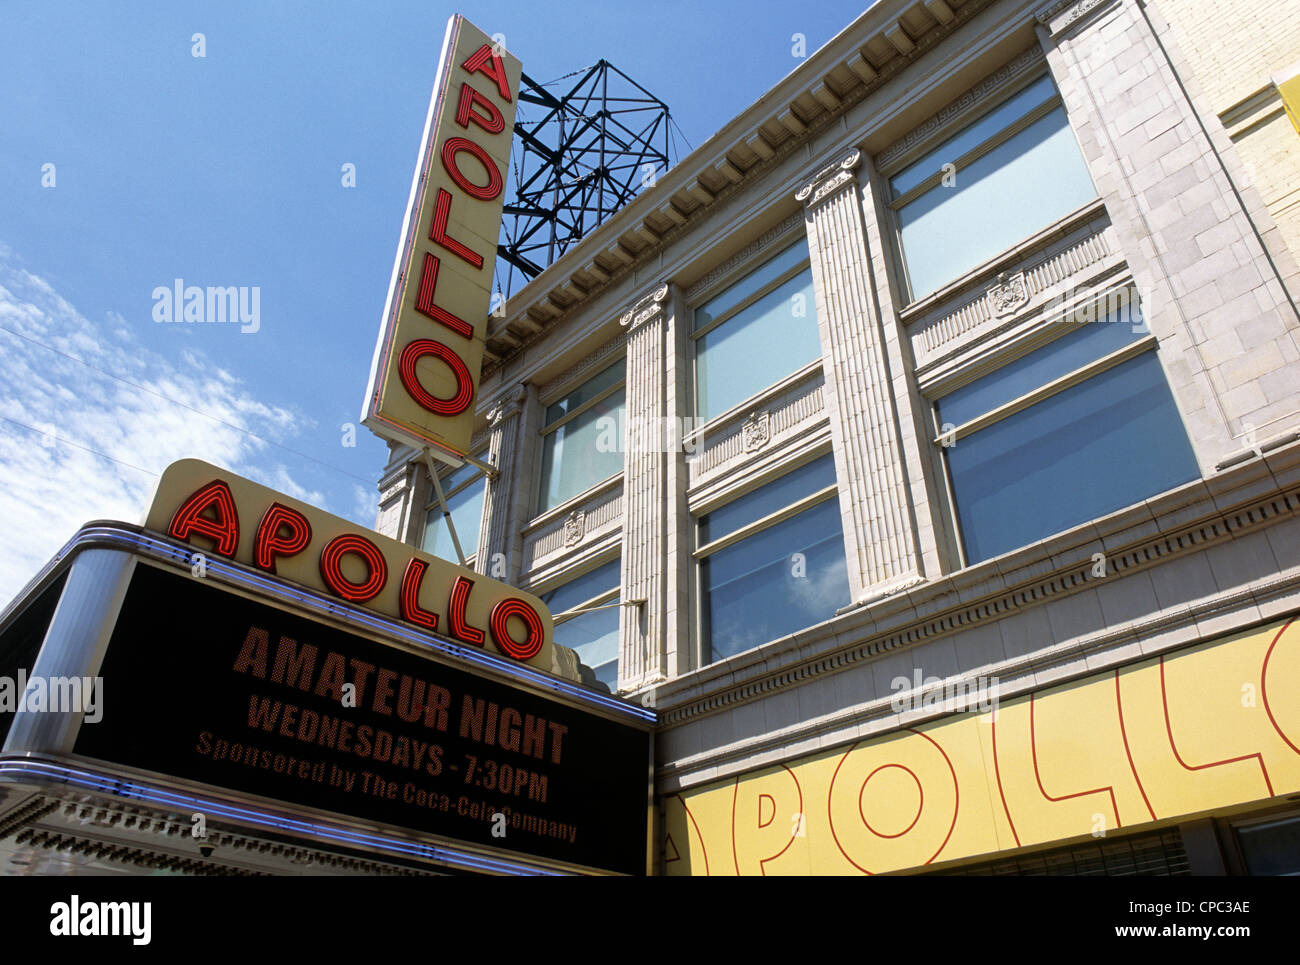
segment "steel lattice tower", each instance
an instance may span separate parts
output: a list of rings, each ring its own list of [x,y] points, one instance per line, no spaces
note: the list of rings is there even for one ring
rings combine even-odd
[[[544,86],[522,75],[512,155],[514,201],[505,205],[499,253],[497,286],[508,298],[518,275],[525,284],[628,201],[669,166],[669,111],[667,106],[605,60]],[[557,97],[545,88],[579,74],[580,78],[563,96]],[[541,118],[525,118],[525,104],[542,108]]]

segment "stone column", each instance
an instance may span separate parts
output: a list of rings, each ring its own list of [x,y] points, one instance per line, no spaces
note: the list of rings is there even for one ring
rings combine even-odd
[[[855,150],[818,174],[795,195],[804,205],[825,374],[826,406],[830,422],[851,594],[856,603],[892,593],[919,582],[922,577],[916,522],[910,500],[898,408],[878,300],[875,292],[858,178],[859,152]]]
[[[421,543],[423,536],[424,507],[428,501],[429,484],[417,458],[413,458],[411,448],[390,442],[390,459],[378,486],[380,494],[375,530],[383,535],[417,546]]]
[[[1249,185],[1242,165],[1218,118],[1200,102],[1198,85],[1158,10],[1137,0],[1055,0],[1036,11],[1039,39],[1099,195],[1103,198],[1135,281],[1147,324],[1159,341],[1159,354],[1204,475],[1247,452],[1262,449],[1300,423],[1300,323],[1293,292],[1300,290],[1300,276],[1256,190]]]
[[[511,576],[511,550],[512,508],[519,483],[518,468],[520,447],[521,415],[528,398],[527,387],[520,385],[495,404],[488,414],[489,444],[485,461],[499,470],[496,478],[487,482],[476,554],[476,568],[480,573],[505,581]]]
[[[689,513],[687,494],[690,482],[689,463],[701,450],[704,440],[700,436],[693,440],[689,452],[683,441],[697,425],[689,391],[694,371],[694,344],[690,337],[692,319],[683,290],[670,284],[668,301],[665,307],[666,385],[665,411],[673,431],[671,451],[665,453],[665,501],[660,510],[666,529],[664,641],[665,647],[664,672],[672,679],[693,669],[695,662],[691,646],[692,612],[690,608],[689,588],[695,570],[691,554],[694,547],[693,523]]]
[[[627,335],[624,476],[624,536],[622,558],[621,592],[624,603],[643,599],[644,604],[623,606],[620,611],[619,690],[632,690],[666,679],[666,642],[665,633],[668,512],[667,495],[669,454],[664,443],[668,393],[667,377],[667,306],[670,287],[663,284],[634,303],[620,318]],[[682,457],[678,441],[676,458]]]

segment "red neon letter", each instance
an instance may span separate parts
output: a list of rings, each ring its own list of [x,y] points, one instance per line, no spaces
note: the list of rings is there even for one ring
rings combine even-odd
[[[447,228],[452,198],[451,194],[440,187],[438,190],[429,238],[460,257],[477,269],[481,269],[483,265],[483,258],[463,244],[447,235]],[[443,312],[432,305],[432,287],[436,285],[436,275],[439,261],[434,259],[433,271],[434,277],[428,300],[433,311]],[[422,273],[421,284],[421,294],[423,295],[424,277]],[[450,316],[462,325],[466,324],[454,316]],[[426,269],[428,266],[428,259],[433,256],[426,254]],[[417,303],[417,309],[429,313]]]
[[[425,562],[413,557],[408,563],[403,576],[400,595],[400,611],[403,619],[431,630],[437,630],[437,615],[420,607],[418,600],[423,577],[428,565]]]
[[[466,129],[471,119],[489,134],[501,133],[504,129],[504,120],[499,110],[487,98],[467,83],[463,82],[457,108],[457,123]],[[475,111],[475,105],[480,105],[488,110],[486,116]]]
[[[542,620],[533,607],[520,598],[507,598],[497,603],[491,611],[489,625],[494,643],[501,650],[516,660],[525,661],[540,653],[544,641],[544,631]],[[524,640],[517,643],[508,633],[508,621],[511,616],[517,616],[521,618],[527,630]]]
[[[273,503],[263,516],[256,533],[254,551],[255,566],[276,574],[276,557],[296,555],[306,548],[311,539],[311,528],[308,519],[297,511],[278,503]],[[281,535],[281,528],[286,528],[287,532]]]
[[[458,577],[453,586],[449,610],[449,619],[452,636],[464,642],[483,647],[485,639],[484,631],[467,625],[465,618],[465,612],[474,581],[464,577]]]
[[[178,508],[170,524],[168,534],[177,539],[188,542],[192,533],[207,537],[216,543],[215,552],[232,558],[237,550],[239,539],[239,520],[233,496],[227,484],[220,480],[215,480],[196,491]],[[199,515],[211,507],[216,519],[209,519]]]
[[[322,578],[333,592],[347,601],[357,603],[368,601],[378,595],[386,583],[387,577],[386,562],[380,550],[369,540],[358,535],[344,534],[329,541],[321,552],[319,565]],[[365,581],[359,584],[351,583],[343,573],[340,565],[342,556],[349,552],[357,554],[366,562],[368,572]]]
[[[484,44],[464,62],[463,67],[468,73],[481,72],[496,83],[498,90],[504,101],[508,103],[512,100],[503,62],[499,56],[494,53],[490,45]]]
[[[474,198],[485,201],[491,201],[499,196],[503,188],[502,176],[496,164],[482,147],[469,139],[458,137],[451,137],[444,142],[441,152],[441,157],[445,168],[452,179],[461,189]],[[466,178],[459,168],[458,156],[465,151],[476,157],[483,166],[488,176],[487,185],[479,186],[474,184]]]
[[[426,251],[418,287],[415,305],[416,310],[443,324],[464,338],[473,339],[473,329],[468,323],[446,310],[433,303],[440,264],[439,259]],[[434,223],[430,238],[438,227],[438,213],[435,207]]]
[[[399,359],[399,376],[403,385],[414,400],[425,409],[438,415],[449,416],[457,415],[468,408],[472,400],[474,388],[472,376],[467,366],[453,350],[433,340],[419,339],[413,341],[406,346]],[[457,379],[457,394],[449,399],[439,399],[427,391],[419,381],[415,371],[415,364],[426,355],[441,359],[446,363]]]

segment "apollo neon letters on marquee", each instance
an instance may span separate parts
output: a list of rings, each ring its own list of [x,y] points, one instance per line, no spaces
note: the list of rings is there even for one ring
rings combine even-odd
[[[201,461],[189,459],[172,464],[164,473],[145,521],[146,527],[191,545],[203,553],[243,563],[286,580],[377,611],[464,644],[489,649],[548,671],[554,670],[553,625],[548,608],[534,596],[388,538]]]
[[[373,360],[362,422],[382,437],[429,450],[455,463],[466,454],[471,436],[490,304],[493,272],[521,69],[519,62],[460,15],[449,21],[414,178],[382,325]]]

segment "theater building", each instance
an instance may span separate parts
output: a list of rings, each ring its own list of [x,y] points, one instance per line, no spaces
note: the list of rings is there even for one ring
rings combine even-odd
[[[489,325],[474,451],[497,475],[467,465],[440,481],[471,566],[541,597],[556,617],[556,641],[574,649],[598,682],[655,710],[656,872],[665,874],[1018,873],[1265,873],[1300,870],[1300,675],[1300,363],[1295,214],[1297,139],[1285,112],[1300,45],[1283,5],[1238,4],[1251,26],[1226,39],[1203,15],[1212,5],[1110,0],[882,0],[511,298]],[[381,480],[379,531],[445,556],[450,546],[423,461],[396,445]]]

